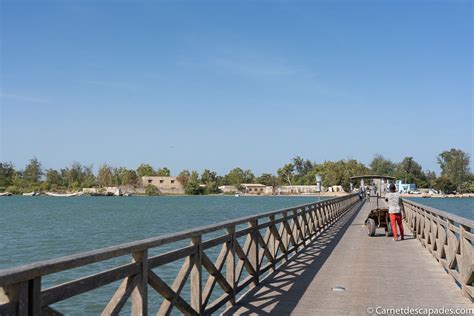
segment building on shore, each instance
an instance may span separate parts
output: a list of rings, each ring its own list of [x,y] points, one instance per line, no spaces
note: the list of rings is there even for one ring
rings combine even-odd
[[[243,187],[243,191],[245,194],[264,195],[269,195],[273,194],[273,187],[264,185],[265,184],[251,183],[244,183],[240,186]]]
[[[319,193],[318,190],[318,186],[316,185],[287,185],[285,186],[281,186],[276,189],[276,193],[279,195],[296,194],[314,194]]]
[[[338,192],[345,192],[342,186],[340,185],[333,185],[335,186],[331,186],[327,188],[327,192],[337,193]]]
[[[399,193],[412,193],[410,192],[416,191],[416,184],[403,183],[402,180],[397,180],[395,185]]]
[[[170,176],[143,176],[142,179],[142,183],[144,187],[151,185],[155,186],[161,194],[184,194],[184,188],[182,184],[178,181],[176,177]]]
[[[221,192],[225,194],[231,194],[236,193],[238,192],[238,188],[236,186],[232,185],[223,185],[218,187]]]
[[[82,191],[83,194],[96,195],[94,194],[103,195],[112,195],[119,196],[123,194],[123,190],[121,187],[117,187],[113,186],[114,187],[105,187],[95,188],[97,187],[89,188],[83,188]]]

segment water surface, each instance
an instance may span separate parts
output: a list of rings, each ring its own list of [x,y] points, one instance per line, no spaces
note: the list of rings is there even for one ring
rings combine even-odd
[[[474,220],[474,198],[409,198],[414,201],[414,202],[430,206],[437,209],[463,217]]]

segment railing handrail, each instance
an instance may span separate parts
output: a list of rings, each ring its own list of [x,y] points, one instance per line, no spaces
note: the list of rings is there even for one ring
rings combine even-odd
[[[415,237],[432,255],[441,265],[444,269],[454,280],[461,289],[462,293],[469,299],[474,302],[474,255],[473,248],[474,236],[473,232],[474,228],[474,221],[460,216],[455,215],[421,204],[409,200],[403,199],[407,216],[407,222]]]
[[[308,203],[284,209],[274,211],[264,212],[254,215],[246,216],[239,218],[177,232],[131,242],[124,243],[98,249],[41,261],[0,270],[0,287],[3,286],[28,280],[39,276],[43,276],[63,271],[114,258],[123,256],[131,253],[161,246],[175,242],[188,239],[234,226],[274,215],[279,215],[284,213],[306,208],[311,206],[318,207],[357,195],[356,193],[316,202]]]
[[[403,199],[404,203],[410,204],[423,210],[439,216],[452,221],[469,227],[474,228],[474,220],[471,220],[467,218],[450,213],[446,212],[424,204],[418,203],[408,199]]]

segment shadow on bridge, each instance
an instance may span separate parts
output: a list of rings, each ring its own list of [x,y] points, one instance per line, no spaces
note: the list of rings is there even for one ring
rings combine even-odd
[[[256,315],[281,315],[290,314],[298,303],[308,287],[340,240],[364,204],[359,202],[357,205],[326,229],[314,240],[266,279],[262,281],[260,285],[247,292],[243,299],[224,312],[223,315]]]

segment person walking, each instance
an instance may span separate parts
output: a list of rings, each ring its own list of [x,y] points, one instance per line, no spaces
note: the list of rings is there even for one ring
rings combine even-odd
[[[400,235],[400,239],[404,241],[404,233],[402,221],[402,212],[403,214],[403,219],[405,216],[402,200],[400,196],[399,192],[395,192],[397,187],[392,183],[389,187],[389,193],[386,193],[386,197],[385,199],[388,204],[390,221],[392,229],[394,241],[398,241],[397,228],[398,224]]]

